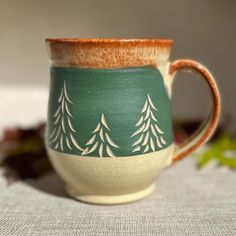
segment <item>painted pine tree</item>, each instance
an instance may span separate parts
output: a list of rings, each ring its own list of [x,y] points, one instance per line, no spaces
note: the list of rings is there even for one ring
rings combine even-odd
[[[145,103],[141,112],[141,116],[139,120],[136,125],[137,129],[131,136],[132,137],[137,137],[136,141],[132,144],[132,148],[133,148],[132,152],[140,152],[144,153],[154,151],[152,152],[162,149],[166,145],[166,141],[163,136],[164,136],[164,132],[162,130],[158,125],[158,121],[155,115],[157,113],[157,109],[154,105],[152,100],[149,94],[148,93]]]
[[[73,103],[70,99],[68,95],[66,84],[65,80],[60,95],[57,101],[58,105],[58,107],[56,111],[53,116],[53,122],[52,131],[49,137],[49,144],[55,149],[59,150],[64,151],[65,147],[66,147],[71,150],[76,149],[82,152],[83,150],[74,137],[74,135],[76,132],[72,124],[73,116],[70,111],[69,108]]]
[[[113,142],[113,141],[110,137],[109,132],[110,134],[110,129],[107,124],[104,114],[102,112],[101,118],[97,125],[97,127],[93,130],[92,135],[92,136],[88,142],[86,143],[86,147],[82,153],[81,155],[88,155],[95,154],[96,156],[103,157],[115,157],[115,156],[112,150],[114,148],[119,148],[119,146]]]

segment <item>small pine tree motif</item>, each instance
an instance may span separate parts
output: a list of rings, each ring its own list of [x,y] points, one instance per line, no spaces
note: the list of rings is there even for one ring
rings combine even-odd
[[[97,125],[97,127],[93,130],[92,135],[92,136],[88,142],[86,144],[87,147],[84,150],[81,155],[88,155],[89,157],[89,154],[96,153],[97,155],[95,156],[104,157],[115,157],[114,152],[113,154],[112,148],[119,148],[119,146],[113,142],[108,133],[109,133],[110,129],[107,124],[104,114],[102,112],[101,118]]]
[[[72,124],[73,115],[71,113],[68,106],[73,104],[68,95],[66,84],[65,80],[60,95],[58,101],[57,99],[58,105],[58,107],[56,111],[53,116],[53,128],[51,133],[49,137],[49,144],[53,146],[55,149],[59,150],[64,151],[65,145],[71,150],[75,148],[78,150],[83,151],[83,149],[78,143],[74,137],[74,135],[76,132]],[[66,127],[68,131],[70,132],[66,132]]]
[[[132,152],[140,152],[144,153],[152,151],[154,152],[161,149],[166,145],[166,141],[163,137],[164,133],[160,127],[159,128],[157,119],[154,114],[155,113],[157,112],[157,108],[155,107],[151,98],[149,94],[148,93],[145,103],[141,112],[141,116],[139,120],[136,125],[137,129],[131,136],[132,137],[136,137],[137,135],[137,140],[132,144],[132,148],[133,148]]]

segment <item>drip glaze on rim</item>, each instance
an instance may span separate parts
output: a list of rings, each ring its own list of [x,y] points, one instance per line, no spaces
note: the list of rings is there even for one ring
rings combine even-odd
[[[57,66],[79,68],[98,68],[102,69],[147,66],[157,66],[159,63],[163,65],[163,63],[168,61],[173,41],[169,39],[126,39],[104,38],[54,38],[46,40],[50,59],[53,66]]]

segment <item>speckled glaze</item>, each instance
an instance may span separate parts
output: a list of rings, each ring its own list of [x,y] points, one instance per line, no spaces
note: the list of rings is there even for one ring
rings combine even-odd
[[[168,61],[173,40],[155,39],[82,39],[46,39],[49,50],[49,55],[52,65],[57,66],[79,68],[116,68],[137,67],[147,65],[155,66],[159,63]]]
[[[155,181],[163,169],[191,153],[207,141],[215,129],[218,122],[220,111],[220,100],[217,87],[211,74],[206,68],[197,62],[190,60],[180,60],[170,63],[169,58],[173,41],[168,39],[46,39],[51,65],[51,76],[46,143],[49,156],[56,170],[65,182],[67,191],[72,197],[82,201],[99,204],[119,204],[138,200],[150,194],[155,186]],[[171,109],[171,92],[173,77],[176,71],[188,68],[202,76],[209,88],[212,104],[212,110],[205,124],[188,140],[184,144],[176,145],[173,141],[173,135]]]

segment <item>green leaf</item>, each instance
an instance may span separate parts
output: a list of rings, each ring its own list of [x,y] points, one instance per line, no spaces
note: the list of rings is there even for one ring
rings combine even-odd
[[[233,169],[236,169],[236,155],[234,155],[235,152],[236,154],[236,139],[231,138],[228,134],[224,134],[214,143],[205,151],[199,154],[198,165],[201,168],[207,165],[210,161],[215,160],[217,161],[219,165],[226,166]],[[233,153],[231,156],[227,155],[228,150],[229,151]]]
[[[200,168],[208,164],[212,159],[214,155],[214,151],[213,150],[209,150],[207,151],[201,155],[201,156],[198,160],[198,165]]]

